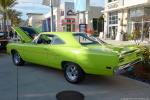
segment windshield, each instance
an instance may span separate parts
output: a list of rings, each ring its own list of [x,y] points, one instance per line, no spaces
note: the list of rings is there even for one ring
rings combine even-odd
[[[87,45],[96,44],[100,44],[98,42],[88,37],[87,34],[83,33],[75,33],[74,36],[77,41],[80,41],[78,42],[82,45]]]

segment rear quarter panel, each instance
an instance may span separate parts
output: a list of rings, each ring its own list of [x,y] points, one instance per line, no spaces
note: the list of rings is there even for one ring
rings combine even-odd
[[[88,51],[84,51],[79,55],[77,55],[77,57],[78,61],[83,68],[85,72],[89,74],[104,75],[113,75],[114,70],[117,66],[119,61],[118,62],[118,58],[117,55],[111,54],[107,52],[99,52],[97,53]],[[106,67],[110,67],[112,69],[107,69]]]
[[[55,58],[56,64],[55,62],[55,66],[61,66],[61,62],[66,61],[72,62],[77,64],[83,69],[85,73],[91,74],[104,75],[113,75],[114,70],[117,66],[119,61],[117,55],[108,53],[107,52],[103,52],[95,53],[97,52],[92,52],[84,48],[77,48],[63,47],[59,53],[56,54],[58,54],[57,57],[59,58]],[[111,69],[107,69],[106,67],[111,67]]]

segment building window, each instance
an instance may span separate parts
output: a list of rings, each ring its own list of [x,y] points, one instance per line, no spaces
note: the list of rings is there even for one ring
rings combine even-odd
[[[150,11],[149,13],[150,7],[143,7],[145,8],[141,7],[142,8],[138,7],[140,8],[133,8],[129,10],[129,14],[128,29],[128,33],[131,33],[135,31],[136,30],[140,31],[141,33],[141,37],[142,39],[147,38],[149,38],[150,30]]]
[[[108,0],[108,4],[110,2],[118,1],[116,0]]]
[[[118,24],[118,12],[112,12],[110,13],[109,14],[109,24]]]
[[[109,15],[109,22],[108,20],[109,24],[107,37],[113,39],[115,39],[116,36],[118,31],[118,12],[117,11],[115,12],[110,12]]]
[[[114,40],[116,37],[118,29],[118,26],[109,26],[109,33],[107,34],[107,38],[110,38]]]

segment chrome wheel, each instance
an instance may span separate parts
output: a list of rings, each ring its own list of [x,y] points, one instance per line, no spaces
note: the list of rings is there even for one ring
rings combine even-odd
[[[66,73],[69,79],[73,81],[75,81],[78,77],[78,71],[75,65],[68,65],[68,67],[66,69]]]
[[[14,61],[17,65],[19,63],[21,58],[19,54],[17,53],[16,52],[13,56]]]
[[[15,65],[20,66],[24,65],[24,61],[21,57],[18,52],[14,51],[12,53],[12,58]]]
[[[69,63],[65,63],[64,66],[64,75],[67,81],[74,84],[77,83],[78,83],[83,80],[84,76],[84,72],[83,71],[80,67],[81,66],[76,65],[78,64],[67,62]]]

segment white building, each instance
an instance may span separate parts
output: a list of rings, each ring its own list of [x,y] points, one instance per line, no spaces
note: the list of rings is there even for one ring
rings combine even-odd
[[[75,2],[64,2],[59,5],[58,4],[55,8],[54,6],[53,14],[54,22],[53,21],[54,29],[52,30],[57,31],[70,31],[75,32],[73,31],[78,31],[80,30],[79,27],[81,24],[85,24],[86,26],[86,28],[90,28],[93,29],[93,28],[98,31],[99,30],[97,24],[98,26],[98,23],[94,23],[94,21],[98,19],[102,14],[101,11],[103,8],[101,7],[90,6],[90,0],[86,0],[85,4],[86,6],[85,8],[86,10],[82,12],[80,11],[78,12],[77,13],[75,5],[76,6]],[[44,15],[43,28],[44,31],[50,31],[51,29],[50,25],[51,21],[51,12],[48,13]],[[80,1],[79,2],[80,4]]]
[[[4,19],[2,14],[0,14],[0,32],[4,32]],[[7,19],[9,20],[6,20],[6,31],[10,31],[9,30],[11,27],[11,23],[12,25],[11,20]]]
[[[27,13],[28,19],[28,26],[30,26],[34,28],[37,28],[42,29],[42,20],[44,19],[43,14],[39,13]]]
[[[104,32],[106,37],[109,38],[116,39],[116,37],[121,31],[128,32],[126,33],[131,34],[134,30],[139,29],[140,29],[142,35],[143,33],[146,38],[148,36],[150,29],[150,0],[105,0],[105,11],[104,9],[105,21]],[[117,40],[119,40],[118,38]]]
[[[63,3],[58,6],[54,8],[53,13],[53,19],[54,17],[53,21],[54,29],[52,30],[57,31],[75,31],[76,17],[75,13],[74,12],[74,3],[72,2],[65,2]],[[50,28],[51,23],[50,25],[51,21],[51,12],[48,13],[44,15],[44,20],[43,25],[44,31],[50,31],[51,29],[50,30],[51,26]]]
[[[77,17],[75,13],[75,9],[74,4],[73,2],[64,2],[64,3],[60,5],[60,21],[59,22],[61,23],[59,23],[61,27],[58,28],[62,30],[60,31],[75,31],[75,27],[77,23]]]

